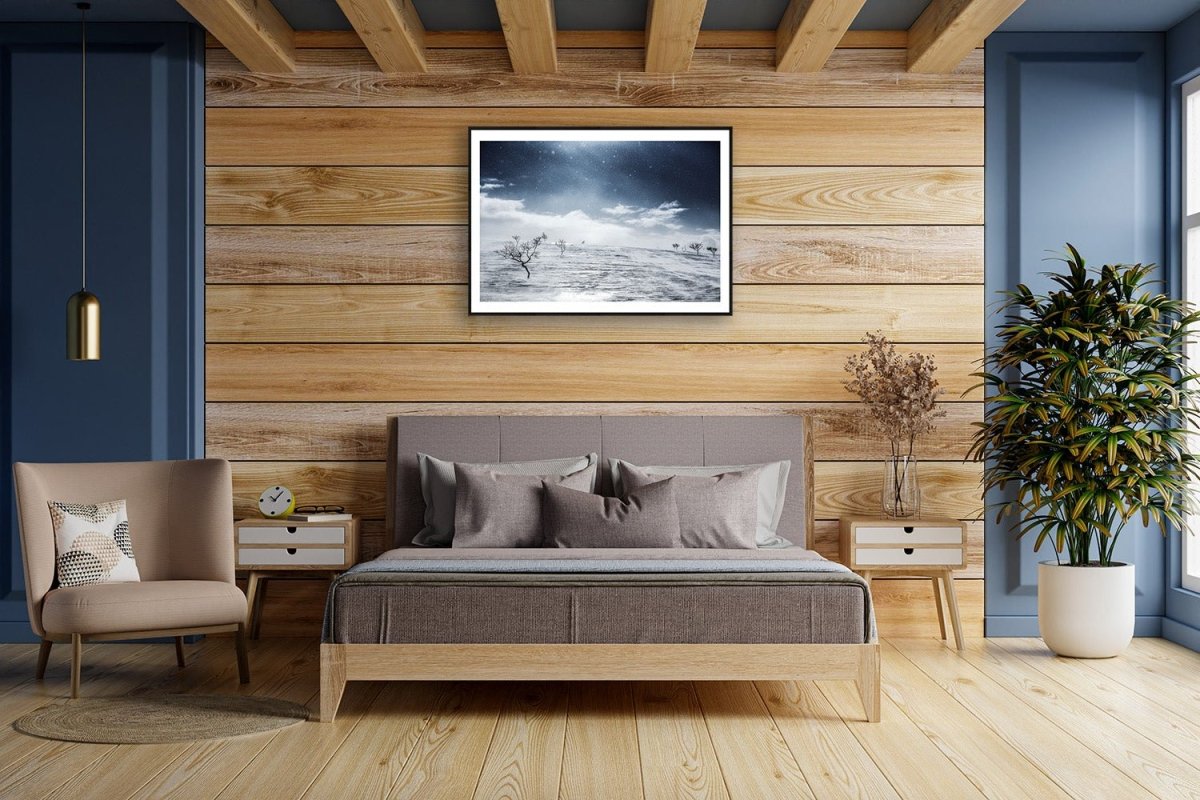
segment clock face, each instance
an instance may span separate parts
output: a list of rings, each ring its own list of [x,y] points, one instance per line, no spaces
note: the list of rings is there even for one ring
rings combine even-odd
[[[295,499],[291,491],[286,487],[279,485],[263,490],[258,501],[259,510],[265,517],[275,518],[287,515],[294,509]]]

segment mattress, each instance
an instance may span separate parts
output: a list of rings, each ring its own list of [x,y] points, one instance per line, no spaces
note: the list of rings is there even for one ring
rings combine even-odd
[[[875,640],[873,615],[867,583],[847,568],[802,548],[765,550],[671,549],[437,549],[399,548],[356,566],[333,581],[328,597],[322,641],[330,643],[771,643],[863,643]]]

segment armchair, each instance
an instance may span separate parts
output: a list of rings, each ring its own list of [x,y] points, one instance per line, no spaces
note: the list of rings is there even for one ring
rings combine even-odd
[[[222,459],[108,463],[14,464],[14,476],[29,616],[32,630],[42,639],[36,677],[42,680],[52,645],[63,640],[72,643],[71,696],[78,697],[83,642],[175,636],[178,664],[184,666],[183,636],[234,631],[240,681],[247,684],[249,673],[244,634],[247,609],[245,594],[235,585],[233,543],[231,467]],[[47,502],[54,500],[88,504],[119,499],[126,499],[132,544],[142,582],[93,584],[57,588],[55,536]]]

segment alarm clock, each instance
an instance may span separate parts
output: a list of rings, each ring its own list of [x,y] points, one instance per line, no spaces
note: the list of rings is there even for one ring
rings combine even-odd
[[[259,510],[264,517],[271,518],[284,518],[291,514],[295,509],[296,504],[294,494],[286,487],[278,485],[268,488],[261,493],[258,502]]]

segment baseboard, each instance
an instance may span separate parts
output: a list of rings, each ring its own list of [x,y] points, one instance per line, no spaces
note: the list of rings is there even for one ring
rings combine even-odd
[[[1173,619],[1164,617],[1162,627],[1162,637],[1187,648],[1200,652],[1200,628],[1196,628]]]
[[[1004,638],[1008,637],[1025,638],[1035,638],[1040,636],[1037,616],[996,616],[986,615],[984,619],[985,636],[989,638]],[[1144,637],[1162,637],[1166,621],[1160,616],[1136,616],[1135,621],[1135,636]]]

